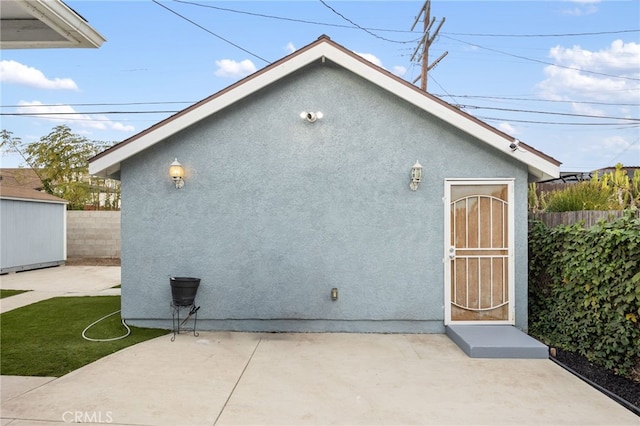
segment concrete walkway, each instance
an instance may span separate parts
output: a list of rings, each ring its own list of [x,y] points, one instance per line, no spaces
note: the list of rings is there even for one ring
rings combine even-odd
[[[202,332],[198,337],[181,333],[173,343],[169,334],[122,350],[59,378],[18,378],[2,376],[0,384],[2,389],[1,413],[2,425],[50,425],[74,422],[128,425],[299,425],[307,424],[382,425],[640,425],[640,418],[548,360],[534,359],[470,359],[445,335],[349,334],[293,334]],[[3,280],[2,288],[9,288]]]
[[[67,296],[108,295],[119,295],[121,290],[112,288],[120,284],[120,267],[80,266],[60,266],[55,267],[8,274],[0,276],[0,289],[25,290],[31,290],[8,298],[0,299],[0,313],[4,313],[14,309],[54,297]]]

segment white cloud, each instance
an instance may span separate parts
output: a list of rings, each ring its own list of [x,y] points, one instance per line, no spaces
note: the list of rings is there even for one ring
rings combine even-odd
[[[578,5],[572,8],[563,10],[563,14],[567,15],[576,16],[583,16],[592,14],[597,12],[598,8],[594,5],[599,4],[601,0],[571,0],[571,3]]]
[[[72,79],[66,78],[58,78],[50,79],[45,76],[43,72],[35,68],[33,68],[12,60],[2,60],[0,63],[0,81],[7,83],[18,84],[41,89],[51,89],[74,90],[79,90],[76,84]]]
[[[640,63],[640,44],[633,42],[625,43],[619,39],[614,41],[607,48],[597,51],[591,51],[583,49],[579,46],[575,46],[568,48],[557,46],[551,49],[549,55],[553,59],[560,64],[577,68],[585,68],[593,71],[619,73],[626,76],[633,74],[638,75],[638,63]]]
[[[407,70],[406,67],[402,66],[394,66],[392,69],[393,74],[398,75],[396,76],[402,77],[406,74]]]
[[[382,68],[386,69],[383,64],[381,60],[375,55],[370,53],[366,53],[354,52],[355,53],[366,60]],[[404,76],[408,70],[403,66],[393,66],[391,70],[392,73],[400,77]]]
[[[640,73],[637,65],[640,61],[640,44],[632,42],[625,43],[617,39],[606,48],[598,51],[590,51],[579,46],[574,46],[570,48],[559,46],[550,49],[549,55],[555,63],[564,67],[546,66],[544,72],[547,78],[538,84],[537,88],[544,99],[556,100],[576,100],[607,101],[619,103],[626,102],[633,102],[637,103],[640,86],[637,80],[629,80],[640,78]],[[602,74],[596,74],[586,71],[593,71]],[[617,75],[626,78],[616,78]]]
[[[216,61],[217,69],[214,74],[220,77],[244,77],[255,72],[257,67],[253,64],[250,60],[246,59],[240,62],[235,61],[230,59],[223,59],[219,61]]]
[[[586,6],[581,6],[569,9],[565,9],[562,13],[566,15],[575,16],[584,16],[593,14],[597,12],[598,8],[592,5],[584,5]]]
[[[289,42],[285,47],[284,49],[290,54],[294,52],[296,49],[292,42]]]
[[[497,127],[498,129],[507,134],[513,136],[517,135],[519,132],[510,124],[506,122],[501,122]]]
[[[369,53],[363,53],[355,52],[356,54],[378,66],[383,67],[382,62],[381,60],[374,55]]]
[[[575,113],[580,114],[595,116],[605,116],[606,112],[600,108],[596,108],[588,104],[572,103],[572,109]]]
[[[132,132],[135,130],[134,126],[124,124],[119,122],[115,122],[104,116],[94,116],[76,112],[71,106],[62,104],[54,105],[44,105],[38,101],[29,102],[21,101],[18,104],[17,112],[23,114],[38,114],[38,118],[43,118],[59,124],[65,123],[71,126],[99,130],[114,130],[126,132]]]
[[[602,145],[607,149],[615,153],[617,152],[632,151],[640,151],[640,144],[633,144],[621,136],[610,136],[612,137],[607,137],[602,140]]]

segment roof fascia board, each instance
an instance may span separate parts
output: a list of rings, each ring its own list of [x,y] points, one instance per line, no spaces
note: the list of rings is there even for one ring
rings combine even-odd
[[[205,100],[203,104],[173,119],[169,118],[164,124],[141,136],[136,140],[124,145],[102,157],[96,158],[89,163],[89,174],[106,177],[118,171],[120,162],[142,151],[158,142],[175,134],[187,127],[215,113],[265,87],[321,57],[314,48],[301,52],[287,60],[282,62],[266,72],[258,72],[254,77],[250,78],[218,96],[214,96],[209,100]]]
[[[46,24],[59,34],[70,42],[73,47],[100,47],[106,39],[100,34],[75,12],[60,1],[26,0],[18,3],[32,15]],[[55,42],[49,47],[68,47],[69,43],[63,44],[59,42]],[[35,46],[39,48],[42,43],[35,42]]]
[[[203,104],[173,119],[169,118],[165,123],[134,140],[103,156],[90,160],[89,173],[106,177],[118,171],[120,162],[151,146],[160,140],[164,139],[226,107],[314,61],[326,58],[384,89],[399,96],[414,105],[469,134],[484,141],[496,149],[519,160],[527,165],[531,174],[540,178],[549,178],[558,177],[560,167],[532,153],[525,150],[512,151],[509,146],[513,140],[475,122],[473,117],[440,102],[416,88],[385,74],[386,70],[375,70],[373,65],[356,54],[328,41],[320,42],[295,53],[272,68],[267,68],[227,91],[204,102]]]
[[[5,200],[17,201],[28,202],[32,202],[52,204],[58,204],[65,205],[69,203],[68,201],[59,201],[51,199],[52,200],[46,199],[41,199],[24,197],[14,196],[10,196],[0,195],[0,199]]]

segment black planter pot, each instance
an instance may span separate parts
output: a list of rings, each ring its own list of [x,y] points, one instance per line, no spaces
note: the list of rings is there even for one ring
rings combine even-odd
[[[200,282],[200,278],[186,277],[170,277],[170,282],[174,306],[189,306],[193,304]]]

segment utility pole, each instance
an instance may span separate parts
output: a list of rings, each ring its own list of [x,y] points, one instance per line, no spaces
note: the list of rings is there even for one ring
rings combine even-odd
[[[420,19],[424,14],[423,25],[423,36],[419,42],[410,60],[412,63],[417,56],[421,58],[422,63],[420,76],[415,79],[412,83],[415,83],[419,80],[421,80],[421,89],[426,92],[427,89],[427,73],[433,68],[449,53],[446,51],[429,66],[429,49],[439,32],[445,21],[444,17],[430,37],[431,28],[435,22],[436,18],[431,16],[431,0],[426,0],[410,30],[413,31]]]

